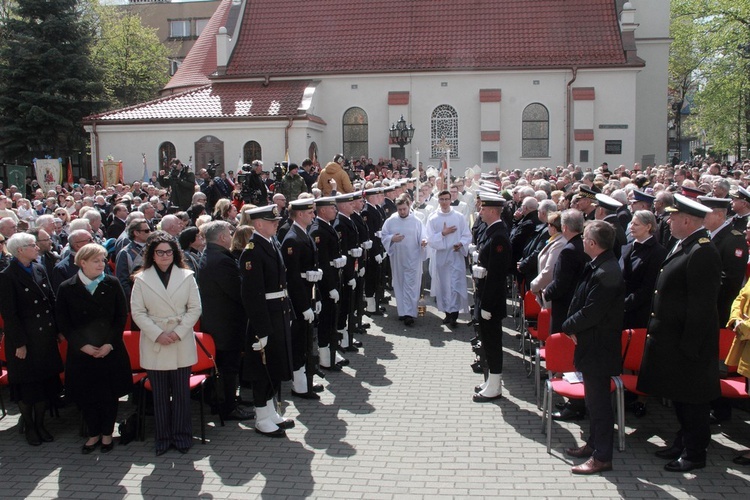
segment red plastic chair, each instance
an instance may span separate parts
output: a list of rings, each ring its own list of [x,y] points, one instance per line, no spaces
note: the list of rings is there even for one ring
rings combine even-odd
[[[522,359],[525,364],[527,352],[532,352],[533,348],[531,347],[530,340],[533,336],[532,329],[536,329],[538,325],[539,315],[542,310],[533,292],[528,290],[524,293],[522,302],[523,306],[523,318],[521,348]],[[529,375],[531,370],[531,363],[529,359]]]
[[[536,327],[529,327],[529,332],[533,340],[536,344],[535,353],[534,370],[535,380],[535,395],[537,399],[537,407],[541,410],[541,361],[545,359],[545,344],[551,333],[551,311],[545,308],[541,310],[538,316]]]
[[[199,391],[200,397],[201,442],[205,445],[205,387],[207,382],[212,375],[215,368],[214,360],[216,352],[215,344],[210,335],[199,332],[194,332],[195,336],[203,345],[209,354],[207,354],[201,349],[196,346],[197,352],[197,361],[192,367],[189,382],[190,392]],[[139,408],[141,428],[141,435],[145,434],[145,397],[141,397]],[[143,382],[143,389],[148,392],[153,390],[149,379],[146,377]],[[222,416],[219,415],[221,427],[225,425]]]
[[[575,371],[574,358],[575,345],[570,337],[561,333],[556,333],[547,338],[546,349],[546,367],[549,373],[549,377],[545,385],[542,408],[542,430],[547,434],[547,452],[551,454],[551,438],[552,426],[551,409],[554,392],[570,399],[584,399],[585,395],[583,383],[569,383],[561,377],[563,373]],[[624,438],[624,398],[621,384],[618,377],[612,377],[610,391],[616,394],[616,419],[618,428],[619,450],[623,451],[625,447]]]
[[[748,399],[750,396],[747,391],[747,385],[746,378],[742,376],[734,376],[720,379],[721,396],[726,398],[737,399]],[[719,360],[724,361],[728,354],[735,336],[734,331],[728,328],[720,329],[719,344]],[[728,368],[730,373],[736,372],[736,366],[729,366]]]
[[[637,395],[644,396],[647,394],[637,390],[638,377],[645,348],[647,333],[645,328],[624,330],[622,335],[623,353],[623,371],[633,372],[631,373],[623,373],[620,377],[623,388]]]
[[[5,352],[5,340],[3,335],[0,339],[0,388],[5,387],[9,385],[8,377],[8,373],[6,368],[7,360]],[[1,392],[0,394],[0,410],[2,413],[2,419],[7,415],[7,412]]]

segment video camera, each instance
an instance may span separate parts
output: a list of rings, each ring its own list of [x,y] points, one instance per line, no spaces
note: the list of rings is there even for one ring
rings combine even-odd
[[[216,171],[217,167],[219,167],[221,163],[216,163],[213,158],[211,159],[206,166],[206,170],[210,178],[213,178],[217,176]]]
[[[276,183],[280,183],[285,173],[286,168],[285,161],[283,167],[281,162],[276,162],[272,171],[271,172],[273,175]]]

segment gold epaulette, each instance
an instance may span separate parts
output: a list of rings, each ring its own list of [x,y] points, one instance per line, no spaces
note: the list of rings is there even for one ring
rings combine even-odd
[[[743,236],[743,233],[735,229],[734,229],[730,232],[734,235],[739,236]]]
[[[246,246],[245,249],[250,250],[254,249],[254,242],[250,241]]]
[[[698,241],[699,244],[705,244],[710,243],[711,240],[709,238],[705,238],[704,236],[704,238],[700,238]]]

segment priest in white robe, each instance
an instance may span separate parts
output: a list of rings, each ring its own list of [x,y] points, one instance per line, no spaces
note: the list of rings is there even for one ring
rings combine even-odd
[[[417,315],[418,302],[421,294],[422,272],[422,262],[425,258],[425,248],[427,243],[423,225],[410,210],[410,201],[407,195],[402,195],[395,200],[397,213],[392,215],[383,225],[381,232],[381,241],[390,258],[392,284],[397,305],[398,317],[408,326],[412,326]]]
[[[438,194],[439,209],[430,215],[426,227],[428,245],[434,250],[430,264],[430,269],[432,280],[431,294],[436,297],[438,309],[445,313],[444,324],[449,324],[454,328],[457,324],[458,313],[469,311],[465,258],[468,254],[468,247],[472,240],[471,233],[465,218],[451,207],[451,196],[449,191],[445,190]]]

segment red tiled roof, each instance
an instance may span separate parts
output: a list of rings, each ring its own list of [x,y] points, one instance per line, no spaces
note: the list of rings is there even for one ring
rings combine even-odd
[[[170,91],[179,91],[208,84],[209,80],[208,76],[216,71],[217,67],[216,48],[216,35],[220,27],[225,26],[231,6],[232,0],[223,0],[203,30],[201,34],[176,72],[161,92]]]
[[[241,77],[384,72],[451,70],[467,69],[478,70],[524,68],[543,68],[623,65],[627,63],[622,44],[614,0],[370,0],[366,1],[334,0],[299,1],[254,0],[247,3],[237,44],[227,69],[227,75]]]
[[[267,86],[260,82],[222,83],[215,82],[214,84],[129,107],[88,117],[86,121],[149,121],[190,119],[243,119],[265,117],[276,117],[297,116],[304,92],[310,82],[309,80],[295,80],[293,81],[273,81]]]

